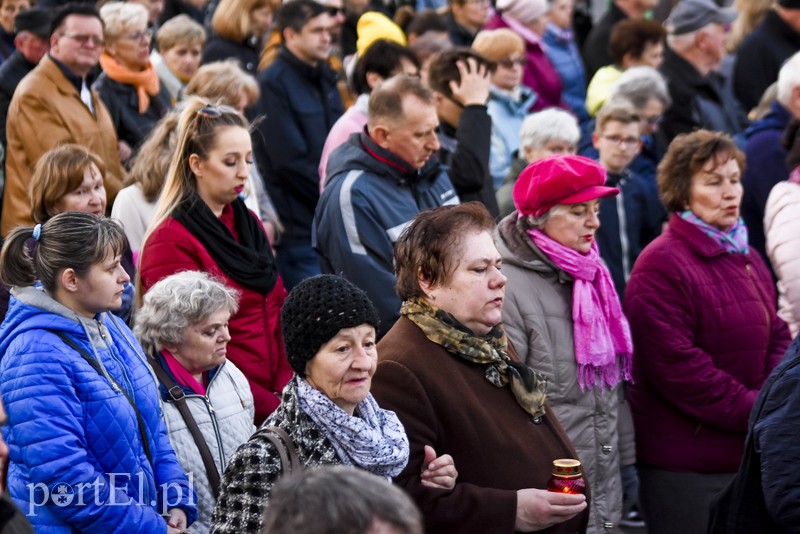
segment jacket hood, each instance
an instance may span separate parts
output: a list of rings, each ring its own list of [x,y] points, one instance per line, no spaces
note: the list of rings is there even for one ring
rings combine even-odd
[[[767,130],[778,130],[783,131],[791,120],[791,113],[779,103],[775,101],[771,107],[770,111],[760,120],[752,123],[743,133],[744,137],[747,139],[760,132]]]
[[[514,211],[500,221],[497,226],[495,238],[496,245],[504,263],[539,273],[543,277],[557,277],[561,283],[568,283],[574,280],[571,276],[554,264],[533,242],[528,236],[524,227],[522,219],[518,217],[518,212]]]
[[[423,182],[434,183],[441,170],[440,164],[435,152],[420,170],[415,169],[406,162],[394,154],[378,146],[368,135],[365,128],[362,132],[352,134],[346,143],[335,150],[330,157],[327,170],[328,180],[325,187],[330,187],[330,181],[339,174],[355,170],[359,170],[390,179],[400,185],[416,184]]]
[[[31,330],[39,330],[43,329],[62,332],[80,339],[88,339],[93,347],[103,346],[102,334],[108,334],[105,327],[106,313],[101,313],[90,319],[79,314],[55,300],[45,289],[39,286],[15,287],[10,291],[12,296],[6,318],[0,326],[0,358],[5,352],[9,345],[17,336]]]

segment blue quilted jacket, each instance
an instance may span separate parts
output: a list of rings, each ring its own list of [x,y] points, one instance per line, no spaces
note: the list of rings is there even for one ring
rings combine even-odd
[[[195,494],[171,447],[161,415],[155,382],[132,332],[119,320],[108,314],[100,314],[93,319],[80,317],[37,288],[15,288],[7,316],[0,329],[0,391],[9,417],[3,431],[10,450],[8,489],[18,507],[25,513],[39,534],[85,532],[100,533],[165,533],[168,526],[159,514],[177,506],[185,511],[190,523],[196,519]],[[153,465],[147,460],[134,411],[125,396],[112,386],[106,375],[112,376],[134,399],[144,422]],[[61,331],[101,363],[103,376],[51,331]]]

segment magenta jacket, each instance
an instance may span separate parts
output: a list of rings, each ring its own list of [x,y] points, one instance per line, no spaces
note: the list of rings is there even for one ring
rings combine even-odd
[[[735,472],[741,461],[749,414],[761,387],[789,346],[790,336],[786,323],[776,315],[776,294],[770,274],[758,253],[730,254],[691,223],[673,215],[665,232],[645,248],[635,264],[625,292],[624,307],[631,326],[634,343],[634,384],[629,387],[629,398],[634,418],[638,460],[644,465],[658,469],[688,472]]]

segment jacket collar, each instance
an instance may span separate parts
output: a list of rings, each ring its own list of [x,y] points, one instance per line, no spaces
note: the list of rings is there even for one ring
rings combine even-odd
[[[313,82],[318,83],[320,79],[326,79],[332,83],[336,83],[336,75],[324,61],[320,61],[316,66],[312,66],[304,62],[298,58],[287,49],[284,44],[280,46],[279,57],[283,58],[287,63],[304,76]]]
[[[573,277],[561,269],[540,250],[526,232],[525,226],[517,211],[513,212],[501,220],[496,229],[497,238],[496,240],[498,249],[505,263],[513,265],[536,272],[545,277],[556,277],[560,283],[569,283],[574,281]]]
[[[376,144],[369,135],[366,126],[358,138],[358,142],[362,148],[371,159],[387,171],[387,172],[398,184],[403,186],[415,183],[419,181],[421,177],[426,177],[428,173],[438,171],[438,161],[435,155],[431,156],[422,169],[418,170],[413,167],[398,156]]]
[[[668,228],[668,232],[675,234],[680,239],[686,243],[696,254],[708,258],[727,254],[721,246],[703,233],[697,226],[683,219],[678,214],[673,213],[669,219]]]

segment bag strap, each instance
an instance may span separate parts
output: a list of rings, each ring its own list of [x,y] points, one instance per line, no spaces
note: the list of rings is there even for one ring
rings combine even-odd
[[[260,429],[255,436],[266,439],[271,442],[277,450],[281,460],[282,471],[284,475],[302,470],[304,467],[300,461],[295,447],[291,438],[282,428],[275,426],[267,426]]]
[[[160,382],[167,388],[174,405],[177,407],[193,438],[200,454],[214,498],[218,500],[221,486],[221,478],[211,451],[205,439],[196,422],[186,401],[185,393],[181,387],[175,383],[157,361],[153,361],[151,366],[154,370]]]
[[[79,345],[73,340],[60,331],[47,330],[56,335],[66,344],[84,358],[91,367],[100,375],[107,378],[115,390],[119,390],[125,397],[131,406],[136,416],[140,437],[145,454],[152,468],[153,462],[145,425],[142,417],[134,401],[127,391],[108,373],[104,372],[99,362],[95,358],[91,356]]]

